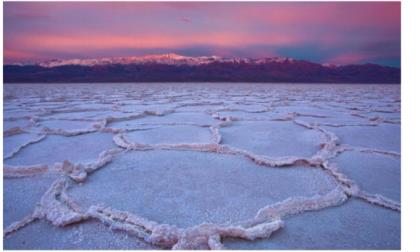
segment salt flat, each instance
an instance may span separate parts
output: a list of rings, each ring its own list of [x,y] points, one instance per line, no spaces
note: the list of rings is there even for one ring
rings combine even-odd
[[[116,83],[109,84],[4,84],[4,144],[3,157],[4,209],[4,247],[8,249],[259,249],[400,249],[400,173],[400,85],[247,84],[211,83],[136,84]]]

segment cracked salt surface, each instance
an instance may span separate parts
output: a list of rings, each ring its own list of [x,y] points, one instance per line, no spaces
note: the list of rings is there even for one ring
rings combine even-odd
[[[324,194],[338,186],[333,178],[316,168],[298,167],[291,169],[276,169],[261,167],[246,159],[232,155],[220,155],[213,153],[198,153],[190,151],[157,151],[132,151],[116,156],[111,164],[92,175],[89,182],[82,186],[72,187],[68,192],[73,199],[86,209],[91,205],[103,204],[139,215],[157,221],[184,227],[194,226],[204,222],[221,223],[232,223],[242,220],[252,218],[260,208],[292,196],[310,196],[316,194]],[[107,190],[106,194],[100,193]]]
[[[29,120],[25,119],[18,119],[20,120],[10,121],[5,121],[4,126],[3,124],[3,129],[4,131],[8,131],[16,127],[25,128],[29,126],[30,126],[30,124]]]
[[[146,110],[145,114],[150,116],[145,116],[137,119],[112,122],[109,125],[110,128],[133,128],[138,127],[144,125],[156,125],[165,124],[169,125],[174,124],[199,125],[203,125],[203,126],[216,124],[218,122],[209,115],[204,113],[188,112],[182,112],[176,113],[171,111],[167,112],[167,111],[162,112],[157,110],[157,115],[152,114],[154,111],[147,112]]]
[[[76,225],[71,225],[64,227],[56,227],[47,221],[41,220],[26,227],[8,238],[4,242],[4,248],[10,250],[32,249],[37,250],[90,250],[113,249],[117,250],[151,249],[157,250],[159,247],[151,245],[137,238],[130,236],[123,232],[114,232],[107,227],[100,223],[95,221],[88,221],[80,223]]]
[[[400,158],[379,154],[375,155],[359,152],[345,152],[340,155],[331,161],[337,163],[337,165],[343,173],[348,175],[349,178],[357,182],[361,189],[373,193],[378,193],[393,200],[400,201],[401,197],[400,192],[401,185],[400,176],[401,178],[400,162]]]
[[[167,143],[171,144],[182,143],[207,143],[211,142],[211,131],[206,127],[199,127],[187,125],[170,125],[166,126],[156,126],[156,128],[152,128],[144,130],[137,131],[133,131],[126,133],[125,137],[127,141],[135,143],[154,144],[158,144]]]
[[[74,131],[81,130],[88,128],[91,128],[93,123],[92,122],[68,120],[46,120],[40,122],[40,127],[44,128],[44,127],[52,130],[63,129],[70,131]]]
[[[44,174],[34,177],[28,177],[16,179],[5,179],[3,182],[3,190],[4,194],[3,203],[3,221],[4,219],[3,227],[5,228],[14,222],[18,221],[29,215],[31,215],[35,207],[39,200],[57,178],[57,175],[51,174]]]
[[[265,240],[252,241],[252,242],[240,240],[229,239],[225,241],[225,246],[229,249],[243,249],[241,250],[254,249],[262,250],[271,249],[321,249],[325,250],[338,249],[344,250],[363,249],[400,249],[401,238],[400,213],[391,211],[360,201],[351,199],[346,203],[340,206],[333,208],[328,208],[321,211],[304,213],[286,220],[287,226],[280,232],[274,233],[271,237]]]
[[[92,84],[4,85],[4,244],[7,249],[210,249],[232,248],[253,249],[300,249],[311,248],[334,249],[400,249],[400,91],[397,85],[290,85],[268,84],[196,84]]]
[[[343,144],[359,147],[363,147],[382,150],[387,151],[391,151],[399,153],[401,148],[401,143],[400,139],[401,131],[401,126],[393,124],[381,123],[375,127],[367,126],[356,126],[348,127],[350,126],[340,127],[331,127],[325,126],[324,128],[329,131],[333,133],[340,138],[340,142]]]
[[[116,147],[112,140],[112,134],[98,132],[96,133],[86,134],[69,137],[57,135],[49,135],[42,141],[27,146],[20,151],[18,155],[14,155],[13,157],[6,160],[3,164],[14,166],[24,166],[42,164],[52,165],[57,162],[61,162],[68,160],[75,162],[85,162],[95,160],[101,152]]]
[[[322,134],[317,131],[307,129],[290,121],[259,121],[257,122],[234,122],[228,127],[223,127],[221,131],[223,143],[239,148],[250,151],[258,155],[263,155],[272,157],[291,156],[298,154],[300,156],[309,157],[316,153],[320,148],[320,143],[322,139]]]

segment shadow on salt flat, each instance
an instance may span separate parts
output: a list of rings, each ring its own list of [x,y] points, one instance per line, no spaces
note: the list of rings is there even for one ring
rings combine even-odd
[[[262,240],[250,241],[231,239],[227,239],[223,242],[228,249],[257,249],[261,250],[274,249],[379,249],[392,249],[399,250],[401,241],[400,238],[401,226],[400,213],[372,205],[359,200],[351,199],[346,203],[337,207],[323,209],[322,211],[310,212],[305,213],[295,216],[289,217],[286,221],[284,229],[274,233],[270,238]]]
[[[117,157],[109,164],[89,177],[89,182],[81,186],[74,186],[69,188],[68,194],[86,209],[91,205],[101,203],[119,210],[128,211],[146,218],[162,223],[174,224],[180,227],[190,227],[205,222],[222,223],[239,221],[254,217],[259,209],[292,196],[311,196],[315,194],[324,194],[336,187],[336,182],[327,174],[316,168],[269,168],[258,165],[240,156],[184,151],[164,151],[131,151]]]
[[[235,147],[250,151],[258,155],[263,155],[271,157],[291,156],[308,157],[312,156],[319,150],[322,139],[322,134],[314,130],[304,128],[290,121],[260,121],[256,122],[235,122],[230,126],[226,127],[222,127],[220,131],[222,135],[223,143]]]
[[[90,133],[81,135],[69,137],[54,135],[50,135],[45,139],[37,143],[30,145],[23,149],[15,156],[5,161],[6,164],[16,166],[21,166],[41,164],[45,164],[52,165],[56,162],[62,162],[65,160],[69,160],[72,162],[84,162],[96,160],[99,154],[103,151],[116,147],[112,140],[112,135],[105,133]]]

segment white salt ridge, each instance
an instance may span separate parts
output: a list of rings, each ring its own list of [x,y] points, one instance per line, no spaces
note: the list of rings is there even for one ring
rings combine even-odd
[[[20,127],[12,127],[14,128],[9,128],[9,129],[3,132],[3,136],[6,137],[15,135],[23,133],[25,133],[25,131]]]
[[[4,165],[3,168],[3,177],[6,178],[17,178],[22,177],[31,176],[43,173],[46,173],[49,169],[47,165],[42,165],[22,166],[12,166]]]
[[[180,228],[166,224],[161,224],[124,211],[120,211],[105,207],[93,205],[85,213],[66,193],[68,182],[64,179],[57,179],[42,197],[32,215],[26,217],[20,221],[13,223],[4,230],[4,238],[36,220],[41,219],[46,219],[56,226],[60,227],[76,223],[93,218],[99,220],[113,229],[127,232],[150,243],[164,248],[181,249],[223,249],[222,238],[235,237],[250,240],[266,238],[273,232],[284,226],[282,216],[308,211],[312,211],[340,204],[346,200],[346,195],[338,188],[325,195],[318,195],[308,198],[300,197],[287,199],[274,205],[262,208],[257,214],[253,220],[247,220],[245,226],[239,224],[235,225],[224,225],[205,223],[189,228]]]
[[[13,135],[11,134],[14,130],[14,129],[18,128],[22,130],[32,125],[32,121],[29,120],[25,118],[26,119],[12,120],[5,120],[3,126],[3,127],[4,136]]]
[[[331,164],[327,161],[323,163],[322,167],[328,171],[332,175],[333,175],[342,186],[343,190],[345,191],[348,196],[352,196],[363,200],[369,203],[390,209],[396,211],[400,212],[401,206],[400,208],[400,203],[385,197],[379,194],[372,194],[362,191],[356,183],[356,182],[350,179],[345,175],[338,170],[337,166],[333,163]]]
[[[66,159],[63,163],[56,163],[53,168],[54,170],[63,172],[75,181],[78,182],[82,182],[86,180],[88,174],[93,172],[98,169],[101,168],[107,164],[112,161],[113,157],[117,154],[121,152],[121,149],[112,149],[104,151],[101,153],[96,161],[88,163],[78,163],[74,164]]]
[[[85,134],[68,137],[56,135],[47,135],[47,137],[41,141],[29,145],[19,151],[19,154],[5,160],[5,164],[12,166],[26,166],[38,164],[44,164],[50,166],[57,162],[62,162],[65,160],[70,160],[73,162],[88,162],[95,161],[98,156],[102,152],[116,147],[112,141],[105,136],[112,136],[106,133],[88,133],[90,134]],[[79,152],[72,151],[76,148]]]
[[[24,148],[29,145],[32,144],[39,142],[46,138],[46,135],[40,135],[24,134],[20,134],[20,135],[4,138],[4,147],[3,160],[5,160],[11,158]]]
[[[4,231],[4,237],[6,237],[12,233],[38,219],[42,219],[44,218],[49,221],[54,225],[59,226],[63,226],[86,219],[87,219],[87,216],[79,212],[76,204],[67,196],[66,191],[67,183],[65,179],[60,179],[55,181],[52,185],[42,197],[40,201],[34,210],[33,214],[24,218],[23,220],[13,223],[8,227]]]
[[[87,120],[57,120],[53,121],[48,121],[41,126],[47,125],[42,128],[41,132],[51,135],[56,135],[67,136],[67,137],[96,132],[103,129],[106,126],[107,120],[98,120],[100,121],[94,120],[95,121]]]

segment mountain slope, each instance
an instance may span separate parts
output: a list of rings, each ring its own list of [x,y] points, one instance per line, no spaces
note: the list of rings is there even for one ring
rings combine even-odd
[[[35,65],[4,65],[4,83],[30,82],[148,82],[290,82],[295,83],[302,82],[313,83],[317,82],[328,83],[400,83],[400,69],[372,64],[336,66],[332,65],[323,65],[310,62],[279,57],[259,59],[239,58],[223,58],[214,56],[206,57],[189,57],[171,54],[137,57],[113,58],[82,60],[49,61]]]

